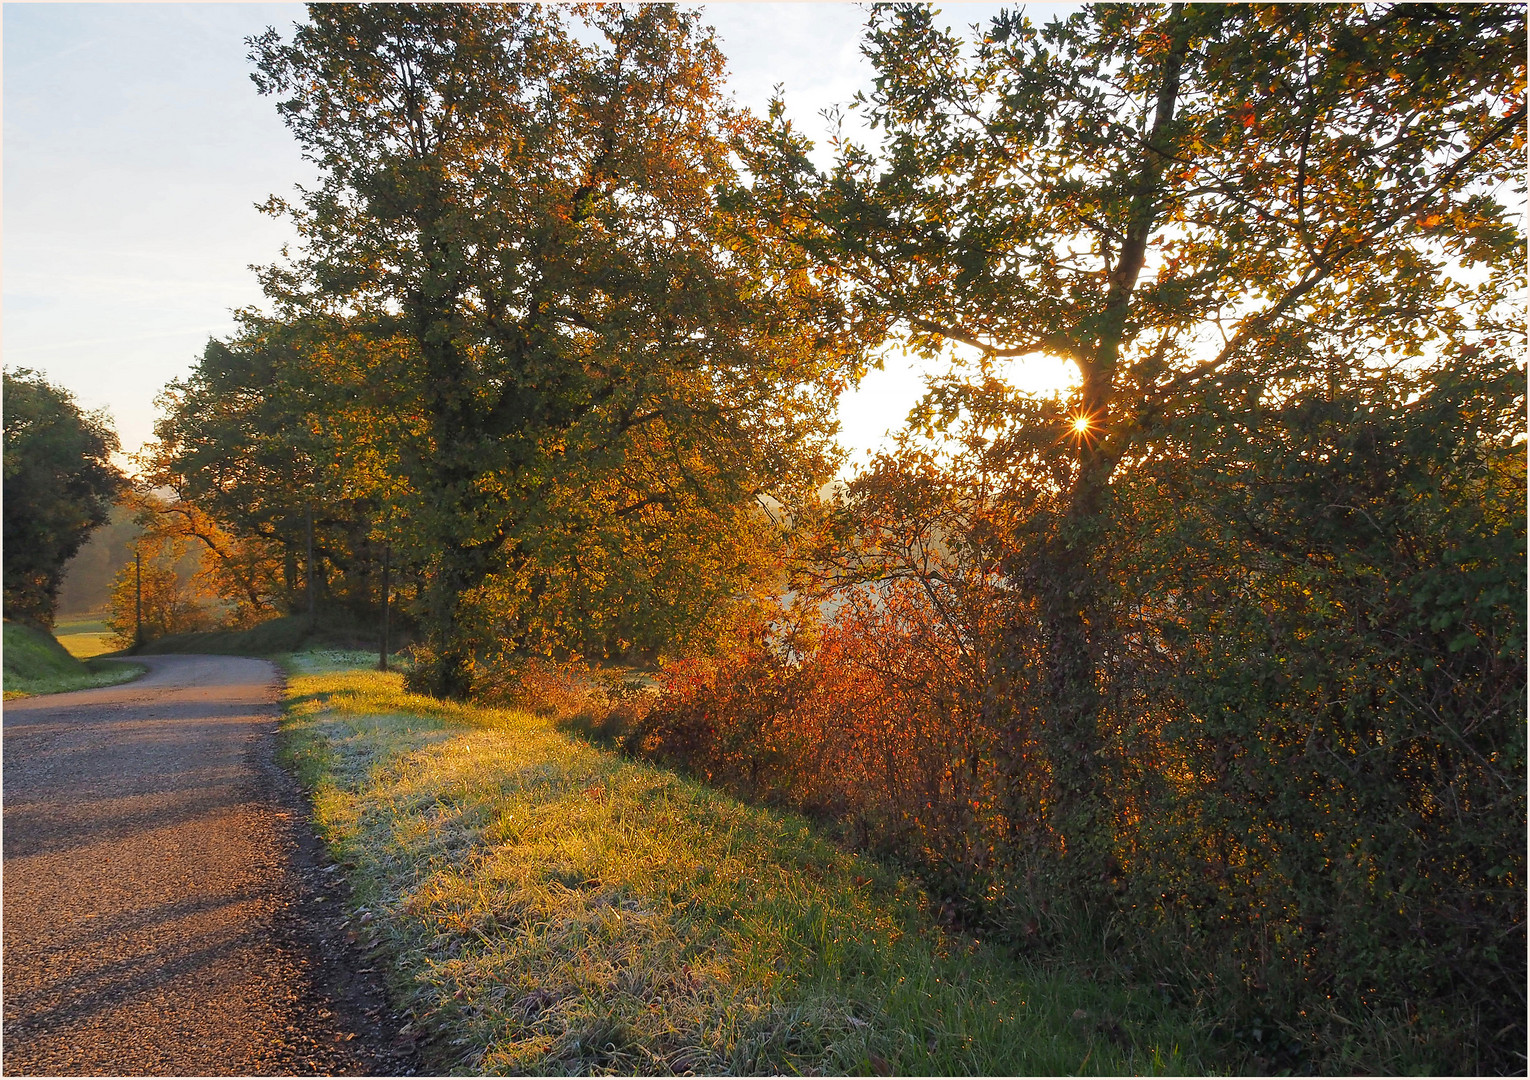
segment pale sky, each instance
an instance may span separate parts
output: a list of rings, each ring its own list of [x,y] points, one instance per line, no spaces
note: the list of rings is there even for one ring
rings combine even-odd
[[[153,435],[154,398],[169,380],[190,371],[208,338],[232,331],[231,310],[262,301],[251,264],[269,264],[292,234],[286,224],[260,215],[253,205],[314,177],[269,100],[258,96],[250,80],[244,39],[272,24],[285,33],[305,15],[299,4],[7,4],[3,6],[3,274],[0,343],[7,368],[33,368],[73,391],[84,408],[107,408],[129,453]],[[870,77],[858,45],[866,11],[856,3],[734,3],[705,5],[729,61],[731,90],[739,103],[763,110],[775,84],[783,84],[788,113],[798,127],[822,143],[821,109],[848,102]],[[922,389],[920,367],[895,358],[841,400],[842,443],[858,461],[900,423]],[[1069,378],[1062,366],[1027,360],[1014,377],[1033,389],[1047,389]],[[988,20],[998,3],[946,3],[940,7],[952,27]],[[1049,20],[1056,5],[1028,6],[1036,21]]]

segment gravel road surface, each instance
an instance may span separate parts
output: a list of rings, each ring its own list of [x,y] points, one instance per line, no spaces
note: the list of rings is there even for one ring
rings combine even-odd
[[[335,873],[307,826],[303,801],[293,781],[273,762],[280,676],[270,663],[248,658],[168,655],[138,658],[151,670],[134,684],[6,702],[3,723],[3,1065],[5,1074],[129,1075],[410,1074],[416,1059],[359,945],[346,932],[343,875]]]

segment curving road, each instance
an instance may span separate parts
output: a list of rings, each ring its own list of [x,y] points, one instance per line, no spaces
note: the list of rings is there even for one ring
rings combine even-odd
[[[273,762],[280,676],[269,662],[237,657],[162,656],[138,658],[151,670],[134,684],[6,702],[3,722],[3,1067],[5,1074],[212,1075],[411,1073],[414,1057],[365,960],[344,933],[342,888],[308,829],[297,787]]]

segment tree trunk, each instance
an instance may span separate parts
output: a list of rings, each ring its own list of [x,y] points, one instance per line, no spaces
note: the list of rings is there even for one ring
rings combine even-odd
[[[462,597],[464,593],[482,582],[485,575],[486,560],[481,549],[471,548],[458,543],[444,545],[425,591],[424,629],[431,660],[415,688],[434,697],[451,700],[467,700],[472,690],[472,645],[461,624]]]
[[[424,537],[431,560],[423,598],[423,631],[431,659],[411,680],[411,687],[440,699],[465,700],[471,695],[474,644],[462,618],[463,596],[482,584],[489,571],[494,543],[474,542],[464,535],[478,519],[483,496],[473,490],[480,463],[476,459],[482,435],[481,417],[475,405],[469,367],[452,337],[452,322],[459,291],[454,275],[443,267],[432,271],[433,287],[421,289],[412,302],[416,338],[425,366],[425,411],[431,427],[429,458],[417,463],[417,488],[429,505],[434,525]],[[424,249],[445,266],[444,244],[431,239],[432,228],[423,225]]]
[[[1112,619],[1101,590],[1109,573],[1110,548],[1106,501],[1109,481],[1128,445],[1110,426],[1126,422],[1112,413],[1132,294],[1146,260],[1148,241],[1161,208],[1164,168],[1176,140],[1174,120],[1183,63],[1188,51],[1188,27],[1178,4],[1170,16],[1171,45],[1163,57],[1153,125],[1130,194],[1128,218],[1114,266],[1109,268],[1106,302],[1093,329],[1092,347],[1079,361],[1082,377],[1080,410],[1090,427],[1080,435],[1078,469],[1062,518],[1034,568],[1032,583],[1040,605],[1045,648],[1046,677],[1040,735],[1051,767],[1052,805],[1049,823],[1061,846],[1072,884],[1083,889],[1082,898],[1102,893],[1115,867],[1099,774],[1103,745],[1100,659]]]
[[[297,599],[298,595],[298,565],[296,548],[294,543],[284,539],[283,543],[284,553],[284,581],[287,603],[288,615],[294,615],[298,613],[299,607]]]
[[[1085,446],[1067,511],[1043,553],[1037,581],[1043,627],[1046,671],[1041,736],[1051,768],[1052,828],[1060,836],[1066,858],[1080,882],[1099,883],[1110,869],[1107,823],[1100,817],[1102,802],[1099,786],[1100,755],[1103,748],[1099,655],[1110,620],[1101,595],[1101,576],[1108,571],[1108,542],[1103,503],[1114,462],[1094,448]]]

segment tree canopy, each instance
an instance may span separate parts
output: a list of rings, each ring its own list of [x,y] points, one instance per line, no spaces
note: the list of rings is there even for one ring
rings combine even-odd
[[[1258,413],[1314,386],[1336,385],[1376,367],[1483,352],[1511,365],[1524,330],[1514,301],[1523,297],[1524,18],[1522,9],[1426,6],[1137,6],[1105,4],[1038,28],[1014,10],[997,16],[972,45],[937,26],[930,7],[900,4],[875,10],[864,49],[875,69],[874,89],[861,100],[876,142],[842,141],[833,170],[820,174],[779,109],[767,148],[748,161],[758,182],[736,195],[840,280],[868,321],[881,320],[913,347],[934,354],[955,343],[976,351],[981,369],[1000,359],[1048,353],[1075,364],[1081,387],[1063,408],[1020,401],[995,379],[949,380],[927,403],[932,424],[981,414],[997,421],[992,456],[1006,449],[1041,466],[1017,475],[1017,498],[1051,500],[1026,519],[1034,540],[1014,546],[1007,571],[1042,603],[1054,705],[1048,726],[1061,800],[1087,820],[1101,735],[1094,720],[1108,615],[1099,602],[1114,543],[1107,504],[1117,472],[1163,455],[1173,425],[1203,409]]]
[[[834,393],[861,363],[864,336],[834,292],[760,238],[754,222],[719,205],[714,189],[737,183],[733,155],[764,136],[761,126],[722,98],[722,57],[695,17],[665,6],[567,11],[521,6],[315,6],[289,42],[273,31],[253,42],[257,78],[324,177],[294,205],[272,200],[272,212],[290,214],[304,239],[299,254],[264,277],[273,319],[248,318],[243,339],[213,345],[195,376],[172,390],[158,450],[163,465],[213,500],[239,499],[251,525],[273,530],[311,505],[364,497],[371,534],[392,543],[423,581],[416,609],[427,638],[416,678],[432,694],[467,694],[474,657],[485,650],[662,648],[726,624],[728,609],[770,579],[791,510],[828,478]],[[246,437],[273,454],[230,452]],[[215,428],[230,415],[242,434]]]
[[[930,839],[921,855],[972,904],[1025,940],[1041,927],[1072,927],[1073,941],[1119,932],[1154,966],[1166,940],[1197,957],[1211,983],[1300,1010],[1318,985],[1358,1010],[1465,999],[1515,1032],[1523,1009],[1524,682],[1525,9],[1432,5],[1095,5],[1041,27],[1010,10],[965,36],[940,29],[930,7],[908,4],[875,8],[865,44],[874,86],[856,101],[870,135],[838,139],[832,168],[819,170],[781,108],[730,205],[757,215],[842,288],[852,309],[918,351],[959,361],[930,387],[909,437],[848,487],[830,586],[882,589],[883,655],[857,676],[926,703],[909,739],[947,738],[946,789],[903,811]],[[1001,366],[1041,354],[1072,362],[1078,389],[1051,399],[1017,392]],[[920,642],[945,638],[951,672],[918,684]],[[949,731],[961,714],[976,734]]]
[[[95,528],[104,523],[123,485],[122,474],[110,459],[120,446],[104,412],[82,412],[71,393],[48,382],[42,374],[26,369],[4,371],[4,583],[6,616],[51,627],[64,568]]]

